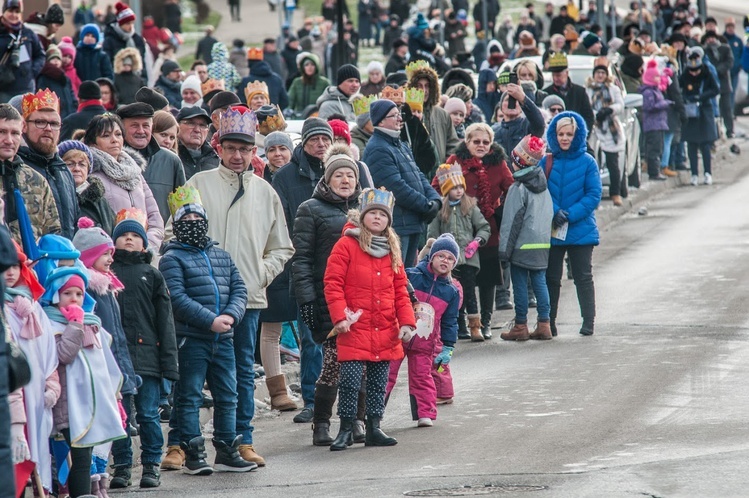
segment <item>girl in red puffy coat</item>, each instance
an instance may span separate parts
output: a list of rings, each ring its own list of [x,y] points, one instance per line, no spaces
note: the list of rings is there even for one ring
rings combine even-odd
[[[367,412],[365,446],[391,446],[397,444],[396,440],[386,435],[379,427],[384,411],[384,401],[390,361],[402,359],[404,354],[400,338],[415,329],[415,317],[407,289],[407,278],[401,258],[400,243],[392,227],[393,194],[383,189],[364,189],[360,198],[360,211],[351,211],[348,223],[344,226],[343,235],[332,249],[324,277],[325,295],[337,338],[338,360],[341,365],[339,382],[338,413],[341,420],[340,430],[330,449],[334,451],[343,450],[353,443],[352,431],[357,409],[357,398],[361,385],[363,370],[366,365],[366,400]]]

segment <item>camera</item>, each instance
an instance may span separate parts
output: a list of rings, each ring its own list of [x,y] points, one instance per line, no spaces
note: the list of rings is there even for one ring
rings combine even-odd
[[[509,83],[517,85],[518,83],[518,79],[517,72],[513,70],[510,74],[509,79]],[[515,109],[517,103],[516,99],[512,97],[508,97],[508,109]]]

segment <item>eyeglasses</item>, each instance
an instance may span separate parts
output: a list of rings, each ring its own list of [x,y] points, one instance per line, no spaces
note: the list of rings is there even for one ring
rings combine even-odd
[[[399,112],[395,114],[388,115],[384,118],[382,119],[386,119],[395,118],[397,121],[398,119],[402,120],[402,116],[400,112]]]
[[[563,112],[563,109],[559,107],[550,107],[549,110],[550,113],[556,113]]]
[[[78,168],[88,170],[89,166],[88,162],[86,161],[74,162],[76,161],[69,161],[71,162],[66,162],[66,166],[70,169],[74,169]]]
[[[231,156],[235,155],[238,151],[242,156],[250,155],[255,148],[247,146],[236,147],[231,145],[223,146],[224,151]]]
[[[470,142],[474,145],[480,145],[489,146],[491,143],[491,141],[485,140],[481,140],[475,139],[477,140],[473,140]]]
[[[207,130],[209,127],[209,125],[203,122],[198,122],[184,121],[180,123],[183,124],[191,128],[197,128],[201,130]]]
[[[61,122],[57,121],[49,121],[41,119],[37,119],[35,120],[27,120],[27,122],[34,124],[36,128],[40,129],[44,129],[48,126],[53,130],[59,130],[61,127]]]

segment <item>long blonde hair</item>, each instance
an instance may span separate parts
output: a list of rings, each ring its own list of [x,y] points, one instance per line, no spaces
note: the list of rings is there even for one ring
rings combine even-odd
[[[463,216],[468,216],[473,208],[476,204],[476,200],[472,197],[464,193],[459,205],[460,211]],[[447,223],[450,219],[452,212],[452,207],[450,204],[449,194],[444,196],[441,210],[439,215],[440,219],[443,223]]]
[[[382,236],[386,237],[390,249],[391,261],[391,267],[395,273],[399,273],[400,268],[403,264],[402,259],[400,239],[390,223],[384,232]],[[367,252],[371,247],[373,234],[360,220],[362,215],[358,209],[351,209],[348,213],[348,220],[354,224],[360,231],[358,239],[359,245],[362,251]]]

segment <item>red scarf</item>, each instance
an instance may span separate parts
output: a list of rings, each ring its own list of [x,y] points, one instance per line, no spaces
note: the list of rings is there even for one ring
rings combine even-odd
[[[80,101],[77,111],[80,112],[84,109],[91,106],[97,105],[102,106],[103,104],[101,100],[99,99],[93,99],[89,100]]]

